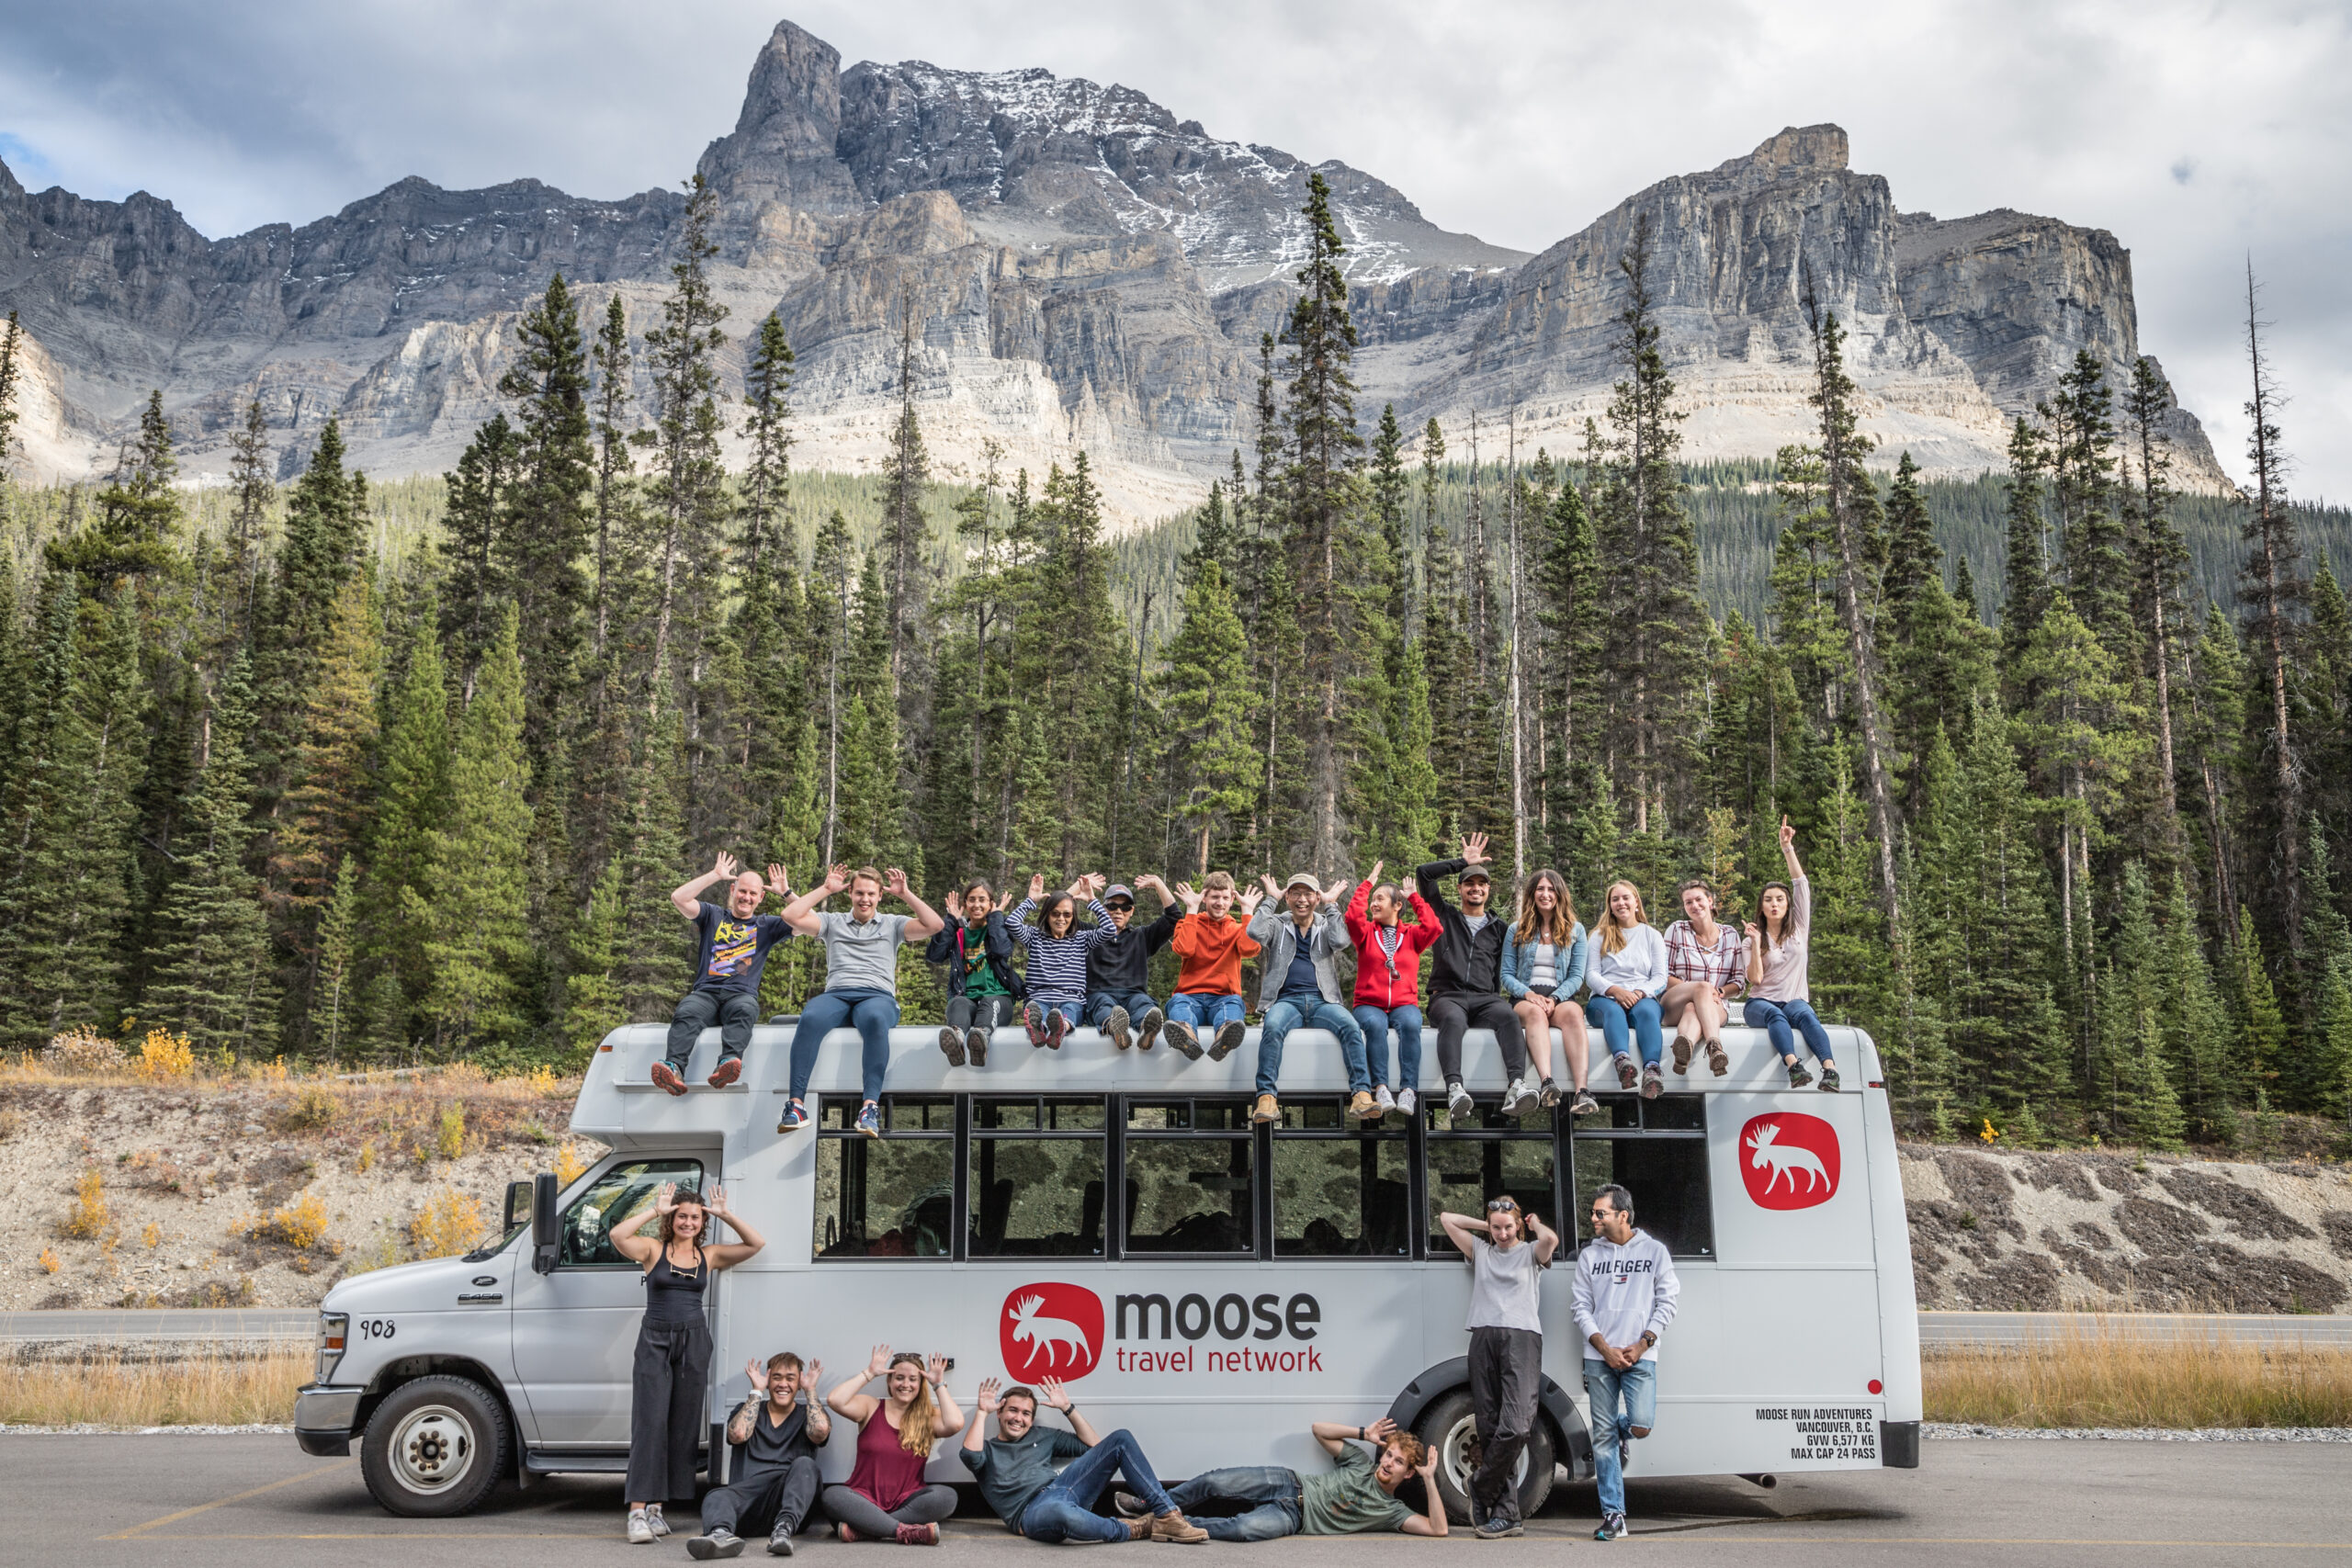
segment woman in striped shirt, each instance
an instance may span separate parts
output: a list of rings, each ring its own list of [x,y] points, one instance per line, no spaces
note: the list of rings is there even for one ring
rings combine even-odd
[[[1716,919],[1717,902],[1708,884],[1695,879],[1681,885],[1678,896],[1686,918],[1672,923],[1664,934],[1669,983],[1660,1002],[1663,1021],[1676,1028],[1673,1049],[1675,1072],[1687,1075],[1693,1043],[1702,1040],[1713,1073],[1719,1077],[1727,1074],[1729,1061],[1721,1038],[1730,998],[1747,990],[1747,948],[1740,932]]]
[[[1108,883],[1099,873],[1081,875],[1069,889],[1046,898],[1043,874],[1032,875],[1028,897],[1007,917],[1007,924],[1027,954],[1024,985],[1029,998],[1024,1019],[1033,1046],[1059,1047],[1069,1029],[1080,1024],[1085,1002],[1087,964],[1092,949],[1116,933],[1116,923],[1093,895]],[[1091,930],[1078,927],[1075,898],[1084,895],[1095,924]],[[1033,925],[1030,918],[1045,898],[1042,917]]]

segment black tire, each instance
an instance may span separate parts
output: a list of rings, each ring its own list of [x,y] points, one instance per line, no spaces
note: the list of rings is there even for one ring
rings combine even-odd
[[[391,1515],[412,1517],[447,1517],[469,1513],[484,1500],[509,1466],[513,1441],[505,1410],[495,1395],[470,1378],[436,1374],[416,1379],[396,1388],[373,1412],[361,1441],[361,1470],[370,1495]]]
[[[1451,1521],[1458,1525],[1472,1522],[1467,1478],[1476,1466],[1478,1446],[1471,1397],[1467,1388],[1457,1388],[1431,1402],[1416,1426],[1416,1432],[1437,1456],[1434,1477]],[[1521,1517],[1533,1517],[1548,1499],[1555,1479],[1555,1453],[1552,1427],[1539,1409],[1522,1451],[1519,1497]]]

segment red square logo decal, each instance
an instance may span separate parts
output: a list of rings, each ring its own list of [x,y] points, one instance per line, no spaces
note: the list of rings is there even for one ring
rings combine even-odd
[[[1008,1374],[1015,1382],[1033,1383],[1044,1376],[1073,1381],[1091,1372],[1098,1362],[1105,1331],[1102,1299],[1091,1290],[1063,1282],[1040,1282],[1020,1286],[1007,1294],[1000,1313],[1001,1352]]]
[[[1835,1195],[1841,1173],[1838,1136],[1828,1122],[1808,1114],[1784,1111],[1757,1116],[1747,1121],[1739,1136],[1740,1170],[1749,1197],[1760,1207],[1770,1210],[1798,1210],[1821,1204]]]

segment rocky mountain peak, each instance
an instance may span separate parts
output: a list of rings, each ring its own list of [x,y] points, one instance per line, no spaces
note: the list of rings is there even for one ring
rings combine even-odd
[[[1836,124],[1825,123],[1801,128],[1786,128],[1759,144],[1746,159],[1736,159],[1721,166],[1724,173],[1743,167],[1774,179],[1789,170],[1844,171],[1849,167],[1849,139],[1845,130]]]
[[[850,211],[865,204],[836,153],[841,120],[841,56],[836,49],[788,20],[778,22],[753,64],[735,131],[710,143],[697,169],[725,201],[777,202],[805,210],[829,214]]]

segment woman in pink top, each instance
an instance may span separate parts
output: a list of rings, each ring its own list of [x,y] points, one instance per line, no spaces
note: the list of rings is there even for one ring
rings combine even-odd
[[[916,1352],[892,1354],[888,1345],[876,1346],[866,1371],[845,1381],[826,1396],[830,1409],[860,1425],[854,1468],[847,1483],[825,1488],[824,1503],[843,1540],[893,1540],[900,1544],[937,1545],[939,1522],[953,1514],[957,1496],[950,1485],[923,1483],[923,1471],[936,1440],[961,1431],[966,1418],[944,1386],[948,1359],[936,1354],[926,1362]],[[862,1391],[875,1377],[886,1378],[886,1398],[877,1399]]]
[[[1745,1020],[1749,1027],[1763,1027],[1786,1067],[1791,1088],[1801,1089],[1814,1080],[1796,1053],[1794,1032],[1801,1032],[1821,1065],[1820,1088],[1824,1092],[1838,1092],[1839,1080],[1830,1041],[1808,1000],[1810,886],[1793,847],[1794,830],[1784,816],[1779,832],[1789,881],[1767,884],[1758,899],[1760,921],[1745,925],[1747,956]]]

